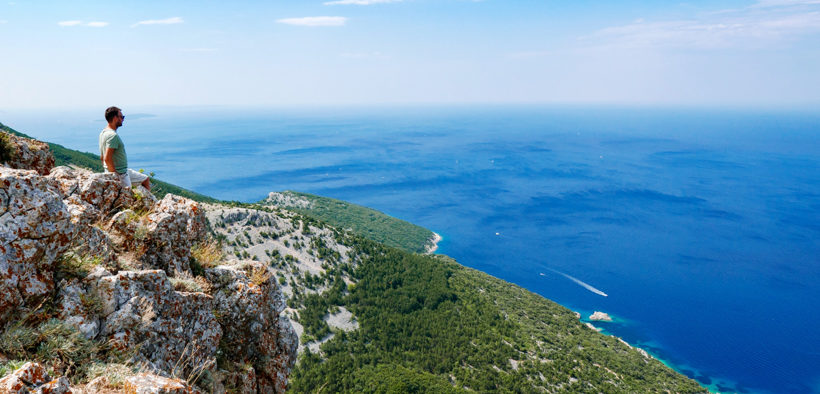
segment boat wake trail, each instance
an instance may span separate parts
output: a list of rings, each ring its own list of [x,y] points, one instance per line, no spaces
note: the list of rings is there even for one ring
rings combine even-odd
[[[608,297],[608,295],[602,291],[578,279],[574,277],[556,270],[550,268],[546,268],[553,272],[563,276],[581,286],[593,293],[606,297]],[[541,275],[543,276],[543,272]]]

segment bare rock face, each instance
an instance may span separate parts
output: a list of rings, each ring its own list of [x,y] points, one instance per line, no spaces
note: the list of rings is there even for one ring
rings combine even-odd
[[[133,195],[133,200],[132,209],[139,212],[146,211],[150,211],[159,200],[149,191],[141,185],[138,185],[132,189]]]
[[[598,311],[596,311],[591,315],[590,314],[589,319],[593,321],[602,321],[611,322],[613,319],[606,313]]]
[[[100,215],[109,215],[123,208],[133,206],[135,197],[129,188],[124,188],[114,173],[94,173],[88,170],[76,169],[62,166],[54,169],[49,176],[58,181],[62,192],[66,197],[76,196],[78,201],[89,205],[86,209],[96,214],[92,222],[98,220]]]
[[[67,378],[61,377],[57,379],[51,379],[48,374],[45,367],[37,363],[28,362],[10,374],[0,379],[0,393],[40,393],[61,394],[72,392]]]
[[[75,238],[83,241],[75,243],[78,248],[77,253],[100,258],[103,264],[112,264],[116,256],[111,239],[106,232],[96,226],[103,222],[114,213],[125,207],[134,205],[134,197],[130,189],[123,188],[116,175],[108,173],[93,173],[87,170],[77,169],[61,166],[53,169],[49,177],[57,181],[65,203],[71,215],[71,220],[76,229]]]
[[[100,333],[103,322],[102,302],[94,290],[99,279],[113,274],[101,267],[96,267],[90,274],[81,280],[73,280],[67,283],[62,283],[58,292],[60,303],[60,310],[59,319],[78,329],[86,338],[91,339],[97,337]]]
[[[239,370],[228,373],[224,378],[224,382],[227,386],[232,388],[232,392],[239,394],[256,394],[258,391],[256,375],[253,367],[248,368],[240,368]]]
[[[166,377],[180,377],[193,381],[204,369],[212,372],[214,387],[221,387],[220,376],[232,387],[248,393],[285,392],[288,375],[296,360],[298,339],[289,321],[280,315],[285,307],[283,296],[267,265],[257,262],[236,266],[222,266],[206,270],[203,288],[212,293],[175,291],[172,283],[194,282],[189,265],[192,244],[205,240],[207,220],[197,202],[169,194],[159,201],[143,187],[123,188],[116,176],[67,167],[53,168],[53,158],[44,143],[16,140],[15,165],[29,169],[15,169],[0,165],[0,328],[19,320],[22,311],[39,307],[46,298],[56,295],[56,311],[46,308],[38,310],[78,329],[87,339],[112,344],[132,357],[130,361],[151,373],[135,376],[125,385],[129,393],[190,393],[198,390],[184,381]],[[52,379],[41,365],[30,363],[0,380],[0,393],[71,393],[67,378]],[[229,362],[248,368],[223,372],[214,364],[218,351],[223,351]],[[150,270],[116,271],[124,267],[137,270],[141,266]],[[60,282],[55,284],[55,271],[59,269]]]
[[[95,295],[101,299],[102,307],[101,335],[107,338],[123,349],[134,349],[139,345],[137,358],[147,362],[153,370],[168,373],[187,374],[211,364],[222,334],[222,330],[212,312],[214,306],[212,297],[203,293],[192,293],[176,292],[162,270],[147,271],[121,271],[117,274],[100,278],[94,288]]]
[[[6,138],[13,151],[12,157],[5,165],[11,168],[18,169],[27,169],[36,171],[39,175],[48,175],[50,171],[54,166],[55,160],[47,144],[43,142],[32,139],[17,136],[0,131],[1,137]]]
[[[204,238],[206,227],[206,218],[196,202],[179,196],[168,194],[154,206],[151,212],[147,217],[145,248],[142,261],[150,266],[165,270],[168,274],[173,276],[190,274],[189,262],[191,246],[199,239]]]
[[[71,245],[77,227],[71,222],[69,210],[63,202],[56,182],[33,171],[10,169],[6,167],[0,167],[0,323],[4,323],[9,314],[21,306],[36,303],[53,290],[53,264],[56,257]]]
[[[248,362],[253,365],[256,376],[256,383],[259,392],[284,392],[286,388],[287,376],[296,359],[298,339],[290,323],[279,316],[285,307],[284,298],[279,290],[274,277],[265,264],[256,262],[238,266],[222,266],[206,270],[206,276],[214,287],[214,307],[218,314],[223,328],[225,348],[230,353],[229,358],[238,362]]]

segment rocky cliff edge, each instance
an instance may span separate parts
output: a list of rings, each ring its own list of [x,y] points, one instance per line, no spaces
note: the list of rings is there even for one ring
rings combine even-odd
[[[0,393],[125,391],[132,392],[211,392],[276,393],[285,391],[289,373],[296,359],[297,337],[289,321],[280,315],[285,308],[284,297],[268,265],[256,262],[225,262],[220,248],[214,246],[202,208],[194,201],[170,194],[159,200],[143,187],[124,189],[113,174],[94,173],[80,168],[53,167],[54,159],[44,143],[2,133],[7,149],[6,160],[0,164],[0,376]]]

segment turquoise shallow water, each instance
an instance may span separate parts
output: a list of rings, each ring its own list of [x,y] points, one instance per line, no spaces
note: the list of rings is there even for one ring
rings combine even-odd
[[[594,324],[643,348],[711,388],[722,391],[795,393],[820,392],[820,314],[820,290],[820,116],[810,112],[726,111],[576,107],[467,107],[285,110],[126,108],[127,121],[122,130],[132,167],[154,171],[162,179],[220,198],[255,202],[274,190],[299,190],[356,202],[430,228],[444,237],[439,250],[464,264],[520,285],[587,315],[599,309],[616,317],[616,322]],[[0,121],[39,138],[93,152],[101,125],[95,111],[58,112],[45,117],[9,111],[0,114]]]

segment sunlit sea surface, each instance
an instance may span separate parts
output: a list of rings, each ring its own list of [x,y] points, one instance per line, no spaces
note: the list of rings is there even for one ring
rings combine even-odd
[[[791,393],[820,392],[820,113],[808,111],[718,110],[580,107],[418,107],[414,108],[249,110],[217,108],[125,108],[126,122],[121,131],[132,167],[155,172],[159,178],[217,198],[252,202],[264,198],[269,191],[296,190],[351,201],[424,226],[444,236],[439,250],[462,263],[522,286],[588,316],[595,310],[611,314],[615,322],[594,324],[637,345],[714,390]],[[37,138],[96,153],[103,108],[90,111],[0,112],[0,121]]]

